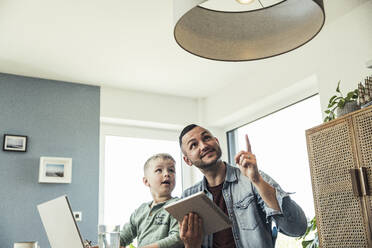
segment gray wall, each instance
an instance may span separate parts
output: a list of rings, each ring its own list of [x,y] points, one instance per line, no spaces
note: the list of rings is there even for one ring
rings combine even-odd
[[[96,241],[97,237],[98,209],[99,155],[99,129],[100,91],[99,87],[17,76],[0,73],[0,142],[3,146],[3,137],[4,133],[23,135],[28,136],[28,147],[26,153],[16,152],[0,151],[0,248],[12,248],[15,241],[26,241],[37,240],[42,248],[50,247],[36,207],[40,203],[64,194],[68,195],[73,211],[82,211],[82,222],[78,223],[84,238]],[[40,156],[65,157],[72,157],[72,184],[38,184],[39,162]]]

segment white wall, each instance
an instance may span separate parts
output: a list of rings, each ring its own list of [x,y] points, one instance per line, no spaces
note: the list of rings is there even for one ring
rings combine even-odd
[[[231,75],[231,85],[216,94],[204,99],[197,99],[153,94],[102,87],[101,92],[101,121],[106,125],[116,123],[123,127],[127,135],[141,135],[129,126],[145,128],[150,137],[167,137],[161,135],[164,130],[177,134],[188,123],[198,123],[210,129],[215,136],[219,138],[223,152],[223,159],[227,161],[227,148],[226,131],[230,130],[316,93],[320,93],[322,112],[326,108],[328,100],[335,92],[337,82],[341,80],[341,89],[346,92],[357,87],[357,83],[366,76],[372,74],[372,70],[366,68],[365,63],[372,58],[372,1],[365,0],[353,5],[350,11],[343,10],[343,15],[337,19],[332,18],[331,22],[327,23],[318,36],[303,47],[286,54],[262,61],[244,62],[248,66],[257,68],[257,73],[253,75]],[[200,176],[199,171],[189,171],[184,181],[187,186],[196,181]],[[245,83],[247,78],[263,87],[263,91],[257,92],[254,85]],[[175,134],[173,138],[178,138]]]
[[[341,88],[342,92],[347,92],[356,88],[358,83],[364,79],[366,75],[372,75],[372,70],[367,68],[365,64],[367,61],[372,59],[372,20],[371,16],[372,10],[372,1],[368,1],[351,12],[347,13],[343,18],[339,18],[325,29],[329,35],[322,40],[323,46],[321,52],[324,54],[321,66],[318,71],[319,84],[321,101],[321,105],[324,111],[330,97],[334,94],[338,81],[341,80]]]
[[[163,124],[168,128],[182,128],[184,125],[198,121],[198,108],[197,99],[164,95],[153,94],[105,87],[101,87],[101,117],[102,117],[108,120],[117,119],[124,121],[136,121],[140,123],[150,122],[154,124]]]
[[[199,108],[198,99],[183,97],[179,97],[131,91],[105,87],[101,87],[101,150],[100,154],[101,172],[101,179],[103,181],[104,142],[104,135],[118,135],[128,137],[143,137],[153,139],[177,140],[179,133],[185,125],[192,123],[199,123],[200,112]],[[183,164],[183,187],[186,188],[192,185],[200,176],[199,172],[195,169]],[[103,199],[101,199],[99,204],[103,204]],[[101,180],[100,185],[104,186]],[[103,206],[99,205],[102,211]],[[103,197],[102,193],[99,197]]]
[[[265,60],[249,62],[246,66],[256,67],[257,73],[253,75],[238,75],[256,83],[250,84],[242,80],[232,78],[232,85],[224,89],[219,93],[204,100],[205,121],[207,125],[219,127],[228,130],[253,120],[260,116],[268,114],[273,110],[300,100],[305,95],[310,95],[318,91],[321,99],[322,112],[326,109],[328,100],[335,92],[337,81],[342,80],[341,88],[344,92],[357,88],[357,83],[367,76],[372,74],[372,70],[366,68],[365,63],[372,58],[372,1],[364,1],[339,18],[325,25],[322,31],[312,41],[300,48],[289,53]],[[257,92],[254,84],[259,84],[264,90]],[[287,86],[284,88],[278,88],[278,84]],[[266,71],[261,70],[266,67]]]
[[[179,97],[130,91],[112,88],[101,87],[101,165],[103,165],[104,158],[103,139],[104,135],[119,135],[129,137],[144,137],[152,139],[177,140],[180,132],[185,125],[192,123],[203,125],[203,111],[201,108],[200,100],[186,97]],[[183,185],[185,189],[201,178],[200,172],[193,167],[183,164]],[[223,153],[222,159],[227,160],[227,150],[226,135],[222,128],[213,128],[209,130],[219,139]],[[205,128],[210,128],[206,124]]]

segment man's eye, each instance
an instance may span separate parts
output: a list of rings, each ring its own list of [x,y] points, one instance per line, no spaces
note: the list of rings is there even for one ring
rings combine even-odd
[[[204,136],[204,140],[210,140],[211,138],[211,136]]]
[[[161,172],[161,169],[156,169],[155,172]]]
[[[196,145],[197,144],[193,143],[190,145],[190,149],[192,149],[196,147]]]

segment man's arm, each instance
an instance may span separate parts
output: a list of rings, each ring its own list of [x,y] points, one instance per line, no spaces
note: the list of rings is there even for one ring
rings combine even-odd
[[[276,197],[276,192],[275,188],[265,181],[260,174],[257,165],[256,157],[252,152],[251,147],[248,136],[246,135],[246,141],[247,151],[240,151],[235,157],[235,161],[238,165],[241,172],[244,176],[248,177],[257,190],[260,195],[264,201],[270,208],[280,211],[280,207]]]
[[[235,157],[235,161],[243,175],[249,178],[258,194],[258,202],[261,207],[266,213],[266,218],[273,217],[280,231],[289,236],[300,236],[305,233],[307,225],[306,217],[303,211],[289,196],[286,192],[284,192],[276,182],[264,173],[260,173],[258,169],[255,155],[251,152],[251,147],[247,134],[246,139],[247,150],[239,152]]]
[[[262,178],[276,189],[276,193],[277,201],[279,202],[280,210],[281,211],[277,211],[268,207],[260,196],[258,194],[258,202],[261,207],[266,213],[267,219],[272,217],[275,221],[280,231],[285,234],[289,236],[295,236],[295,237],[303,235],[305,233],[307,226],[307,222],[305,214],[300,206],[294,201],[290,198],[289,194],[282,190],[280,186],[270,177],[261,171]]]

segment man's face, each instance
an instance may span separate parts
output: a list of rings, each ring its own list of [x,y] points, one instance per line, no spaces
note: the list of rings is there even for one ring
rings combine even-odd
[[[151,161],[149,167],[146,169],[144,178],[143,179],[145,185],[149,187],[152,194],[158,196],[158,197],[171,196],[171,192],[172,192],[175,186],[175,166],[174,162],[168,159],[165,160],[161,159],[158,159]]]
[[[200,169],[208,169],[212,165],[214,165],[220,158],[222,153],[217,139],[207,130],[201,127],[197,126],[191,130],[182,137],[182,150],[184,154],[184,158],[185,162],[189,165],[194,165]]]

